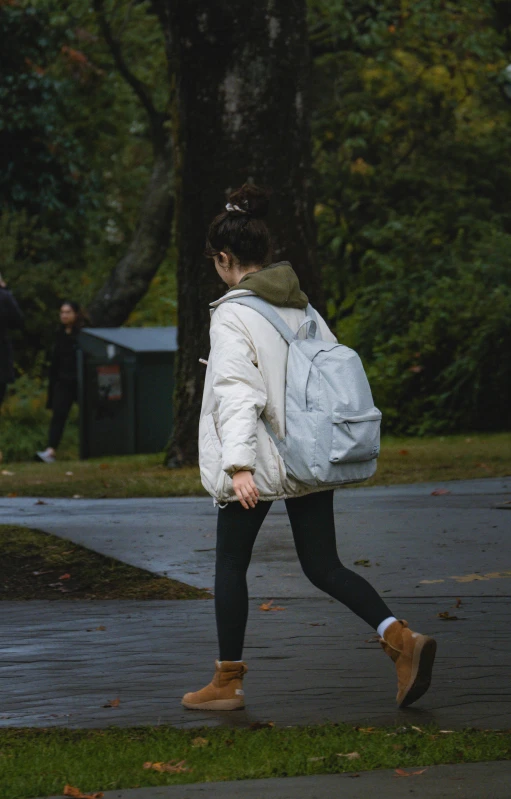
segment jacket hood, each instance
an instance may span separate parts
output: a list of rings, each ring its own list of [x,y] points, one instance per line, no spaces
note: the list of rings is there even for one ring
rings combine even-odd
[[[253,293],[275,306],[304,309],[308,306],[308,297],[300,288],[298,277],[292,267],[291,263],[287,261],[282,261],[270,265],[257,272],[253,272],[246,275],[237,286],[227,292],[225,299],[230,298],[231,292],[243,290]]]

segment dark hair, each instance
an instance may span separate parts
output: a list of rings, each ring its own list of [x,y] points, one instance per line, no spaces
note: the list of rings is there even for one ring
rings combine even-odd
[[[73,325],[74,328],[77,329],[84,327],[88,321],[86,313],[82,309],[79,303],[69,300],[65,300],[60,303],[59,308],[60,310],[64,306],[69,306],[73,310],[76,315],[76,319]]]
[[[208,230],[205,255],[211,258],[223,251],[233,254],[242,266],[252,264],[268,264],[271,259],[271,239],[269,230],[263,219],[267,214],[269,205],[270,190],[250,184],[245,184],[230,194],[228,200],[232,210],[225,210],[214,219]]]

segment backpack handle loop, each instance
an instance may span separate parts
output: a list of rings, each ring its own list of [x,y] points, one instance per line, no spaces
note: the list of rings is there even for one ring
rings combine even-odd
[[[301,328],[307,325],[310,325],[307,332],[307,338],[314,339],[316,335],[317,328],[317,324],[315,320],[310,317],[306,317],[304,321],[300,325],[297,331],[297,338]]]

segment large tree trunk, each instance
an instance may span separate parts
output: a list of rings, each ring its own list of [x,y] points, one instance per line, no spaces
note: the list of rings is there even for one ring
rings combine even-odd
[[[115,267],[87,309],[92,326],[113,327],[122,325],[140,300],[144,296],[164,257],[168,247],[172,223],[174,202],[170,187],[172,164],[170,148],[169,145],[156,154],[152,172],[140,212],[139,222],[132,240],[124,256]]]
[[[268,221],[275,237],[275,259],[289,258],[298,273],[301,283],[313,302],[319,301],[320,277],[314,263],[314,230],[310,197],[309,62],[305,0],[260,0],[256,4],[240,0],[153,0],[160,11],[160,20],[170,28],[176,80],[175,134],[176,230],[178,253],[178,302],[179,348],[174,435],[169,447],[169,464],[195,462],[197,451],[197,430],[205,368],[198,363],[199,357],[207,358],[209,349],[209,303],[225,291],[211,262],[203,258],[206,230],[213,217],[223,209],[228,191],[248,180],[273,188],[272,210]]]

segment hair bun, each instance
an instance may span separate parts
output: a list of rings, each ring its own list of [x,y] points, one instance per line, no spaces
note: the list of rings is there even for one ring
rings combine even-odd
[[[256,218],[261,218],[267,215],[269,207],[269,200],[271,192],[267,189],[251,184],[245,183],[242,187],[236,190],[229,195],[229,202],[234,206],[238,206],[246,213]]]

